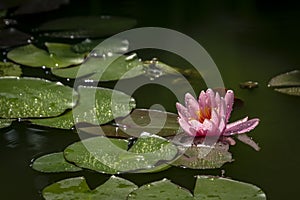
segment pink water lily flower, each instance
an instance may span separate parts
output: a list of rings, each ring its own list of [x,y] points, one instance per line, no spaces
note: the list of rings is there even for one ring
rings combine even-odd
[[[244,133],[248,132],[256,127],[259,123],[259,119],[255,118],[255,119],[248,120],[248,116],[242,119],[232,123],[228,123],[232,109],[234,101],[234,93],[231,89],[227,91],[224,97],[221,97],[217,91],[216,93],[211,89],[207,89],[206,93],[202,90],[197,101],[191,94],[187,93],[185,96],[185,107],[179,103],[176,104],[178,111],[179,116],[178,121],[180,125],[185,132],[191,136],[199,137],[212,136],[219,136],[226,139],[229,144],[235,144],[234,140],[230,138],[230,136]]]

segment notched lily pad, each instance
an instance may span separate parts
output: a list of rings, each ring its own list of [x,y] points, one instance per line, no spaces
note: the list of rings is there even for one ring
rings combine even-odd
[[[8,52],[7,57],[11,60],[17,63],[28,66],[33,67],[42,67],[42,66],[50,68],[61,68],[82,63],[84,60],[85,54],[79,54],[72,51],[71,46],[72,45],[57,43],[48,43],[44,44],[48,47],[48,52],[35,46],[32,44],[27,45],[18,47]]]
[[[182,146],[178,146],[179,149],[181,153],[180,157],[176,160],[171,163],[171,165],[187,168],[198,169],[210,169],[219,168],[224,164],[227,162],[233,162],[232,157],[230,152],[228,152],[228,145],[220,144],[218,143],[213,146],[198,145],[188,147]]]
[[[35,78],[4,77],[0,77],[0,117],[5,118],[24,118],[47,117],[52,117],[57,116],[61,114],[66,110],[72,108],[76,103],[76,96],[74,96],[74,102],[72,98],[73,94],[73,89],[69,87],[65,86],[60,83],[51,82],[43,79]]]
[[[135,144],[127,151],[129,142],[130,141],[118,139],[109,139],[106,137],[96,137],[87,139],[73,144],[66,148],[64,152],[65,157],[69,162],[73,162],[78,166],[105,173],[111,174],[137,171],[145,171],[150,172],[164,169],[166,162],[173,159],[177,153],[177,148],[166,140],[157,136],[145,136],[139,138]]]
[[[229,179],[225,178],[218,177],[202,176],[198,176],[197,179],[194,191],[194,195],[196,200],[211,199],[216,199],[229,200],[238,199],[261,200],[266,200],[266,196],[261,189],[254,185]]]
[[[58,172],[74,172],[79,171],[82,169],[66,161],[64,157],[63,152],[57,152],[59,153],[54,153],[45,155],[34,160],[33,165],[32,163],[32,168],[38,171],[43,172],[49,173]]]
[[[22,75],[22,70],[19,65],[9,62],[0,62],[0,77],[3,76],[18,76],[18,77]]]
[[[299,70],[296,70],[292,71],[278,75],[272,78],[269,82],[268,87],[270,87],[274,88],[274,90],[282,93],[291,95],[300,96],[300,72]]]
[[[37,30],[42,34],[48,37],[61,38],[72,38],[70,39],[76,38],[99,37],[113,35],[120,32],[131,28],[136,25],[136,20],[128,18],[112,16],[76,16],[74,17],[70,17],[58,19],[44,23]]]
[[[109,200],[113,199],[120,200],[126,200],[129,193],[138,188],[136,185],[129,181],[115,176],[111,176],[109,180],[108,180],[103,184],[96,188],[91,190],[87,184],[85,179],[82,177],[71,178],[60,181],[44,188],[42,193],[44,198],[47,200],[68,200],[81,199],[79,200],[88,199],[94,199]]]

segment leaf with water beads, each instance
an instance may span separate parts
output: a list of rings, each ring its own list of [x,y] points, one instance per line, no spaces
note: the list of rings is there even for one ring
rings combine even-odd
[[[108,180],[103,184],[92,190],[88,186],[85,179],[82,177],[78,177],[66,179],[55,183],[44,188],[42,192],[43,197],[47,200],[72,200],[76,199],[85,200],[97,199],[106,200],[116,199],[117,200],[126,200],[129,193],[138,188],[136,185],[129,181],[115,176],[111,176],[109,180]]]
[[[5,118],[21,118],[52,117],[57,116],[61,114],[66,110],[72,108],[76,103],[77,94],[72,88],[65,86],[60,83],[51,82],[43,79],[35,78],[4,77],[0,77],[0,117]]]
[[[0,77],[3,76],[16,76],[18,77],[22,75],[22,70],[19,65],[9,62],[0,62]]]
[[[59,152],[57,153],[53,153],[42,156],[34,160],[33,165],[32,163],[32,168],[38,171],[43,172],[49,173],[54,172],[72,172],[79,171],[82,169],[66,161],[63,155],[63,152]]]
[[[268,86],[272,88],[274,88],[275,91],[291,95],[300,96],[300,71],[298,70],[294,70],[292,71],[278,75],[272,78],[269,82]]]

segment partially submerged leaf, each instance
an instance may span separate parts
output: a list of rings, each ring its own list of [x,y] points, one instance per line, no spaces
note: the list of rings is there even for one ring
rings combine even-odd
[[[63,155],[63,152],[57,152],[59,153],[54,153],[45,155],[34,160],[33,165],[32,163],[32,168],[38,171],[43,172],[49,173],[58,172],[72,172],[79,171],[82,169],[66,161]]]
[[[163,180],[154,182],[144,185],[130,193],[128,197],[128,200],[155,200],[160,199],[165,200],[169,199],[176,200],[192,200],[194,199],[192,194],[187,190],[173,183],[170,180],[164,179]]]
[[[87,139],[73,144],[66,148],[64,152],[65,156],[68,161],[73,162],[78,166],[105,173],[111,174],[145,170],[148,172],[156,171],[159,169],[164,169],[166,162],[171,160],[177,155],[177,148],[166,140],[157,136],[146,136],[138,139],[136,143],[127,151],[128,147],[128,141],[119,139],[110,139],[106,137],[96,137]]]
[[[179,158],[172,162],[171,161],[171,165],[187,168],[198,169],[210,169],[219,168],[227,162],[231,162],[232,158],[231,154],[227,149],[223,147],[225,145],[221,144],[218,144],[218,143],[213,146],[198,145],[194,145],[189,147],[179,146],[177,147],[179,148],[181,153]]]
[[[51,82],[43,79],[35,78],[4,77],[0,77],[0,117],[5,118],[24,118],[47,117],[52,117],[57,116],[61,114],[66,110],[72,108],[76,103],[76,96],[72,99],[73,94],[75,94],[72,88],[65,86],[60,83]]]
[[[66,179],[53,184],[48,186],[44,188],[42,193],[44,198],[47,200],[72,200],[76,199],[85,200],[97,199],[106,200],[116,199],[117,200],[126,200],[129,193],[138,188],[136,185],[129,181],[115,176],[111,176],[109,180],[108,180],[103,184],[93,190],[90,189],[83,177],[79,177]]]
[[[9,62],[0,62],[0,77],[3,76],[21,76],[22,74],[22,70],[19,65]]]
[[[136,20],[128,18],[112,16],[77,16],[73,17],[69,17],[57,19],[44,23],[37,29],[46,36],[50,37],[71,38],[79,38],[96,37],[100,37],[112,35],[131,28],[136,25]]]
[[[0,129],[3,128],[10,126],[13,120],[11,119],[0,119]]]
[[[197,179],[194,191],[194,195],[196,200],[211,199],[216,199],[229,200],[238,199],[261,200],[266,200],[266,196],[261,189],[254,185],[229,179],[225,178],[218,177],[202,176],[198,176]]]
[[[50,68],[61,68],[73,65],[83,63],[85,55],[76,53],[71,50],[71,45],[58,43],[46,43],[45,45],[48,47],[49,53],[46,51],[37,47],[32,44],[27,45],[18,47],[8,52],[7,57],[17,63],[28,66],[33,67],[42,67],[42,66]]]
[[[293,71],[292,71],[278,75],[272,78],[269,82],[268,86],[274,88],[274,90],[279,92],[291,95],[300,96],[300,72],[299,70],[295,70]]]

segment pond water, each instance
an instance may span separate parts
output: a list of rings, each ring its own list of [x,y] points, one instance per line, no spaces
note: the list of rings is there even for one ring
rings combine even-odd
[[[300,127],[299,119],[300,101],[299,97],[286,95],[278,93],[267,87],[268,82],[274,75],[300,68],[299,60],[300,28],[299,24],[300,10],[299,5],[277,4],[269,2],[261,3],[254,1],[227,1],[189,4],[178,1],[151,1],[144,4],[132,0],[130,1],[90,1],[86,2],[74,1],[53,13],[41,14],[19,18],[20,26],[28,30],[43,19],[50,19],[54,16],[83,15],[94,14],[108,14],[131,17],[138,20],[138,27],[149,26],[156,26],[174,29],[188,35],[199,42],[209,53],[219,68],[226,87],[234,90],[237,97],[244,101],[244,105],[233,112],[232,121],[247,115],[251,118],[258,117],[261,121],[258,127],[249,134],[262,147],[259,152],[240,142],[230,148],[235,162],[225,164],[221,169],[211,170],[199,170],[183,169],[174,167],[162,172],[151,174],[124,174],[120,176],[130,180],[139,185],[164,178],[168,178],[177,184],[192,190],[195,183],[194,175],[203,174],[220,175],[224,173],[228,177],[257,185],[263,189],[269,199],[298,199],[298,185],[300,159],[299,155]],[[61,151],[68,145],[78,140],[78,135],[73,131],[65,131],[57,129],[47,129],[24,123],[14,122],[12,126],[0,130],[1,182],[1,199],[42,199],[40,192],[46,186],[59,180],[84,174],[93,188],[109,178],[110,176],[89,171],[64,174],[45,174],[34,171],[30,168],[31,160],[47,153]],[[165,89],[154,86],[148,86],[136,92],[137,107],[148,108],[153,104],[158,102],[165,106],[168,111],[175,112],[175,100]],[[154,51],[146,51],[141,54],[148,58],[156,57],[169,64],[184,68],[185,62],[168,54],[158,54]],[[45,74],[44,70],[36,70],[32,68],[24,68],[24,75],[58,79]],[[239,83],[249,80],[258,81],[259,87],[250,90],[240,88]],[[197,91],[206,88],[194,85]],[[67,84],[72,84],[64,80],[60,80]]]

